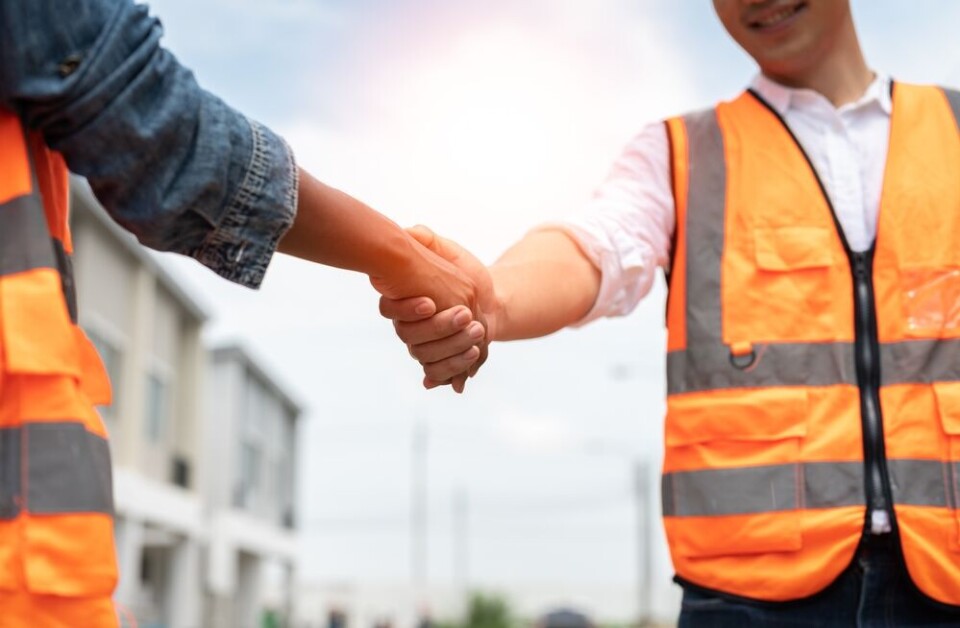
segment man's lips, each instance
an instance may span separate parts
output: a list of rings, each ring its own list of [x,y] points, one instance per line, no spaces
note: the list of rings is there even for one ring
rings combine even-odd
[[[749,27],[754,30],[764,31],[773,29],[784,24],[807,7],[806,2],[798,2],[792,4],[766,9],[761,11],[756,14],[749,17],[747,21]]]

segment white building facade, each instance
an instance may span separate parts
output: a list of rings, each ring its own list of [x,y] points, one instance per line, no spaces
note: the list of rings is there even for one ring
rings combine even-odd
[[[256,616],[266,623],[271,616],[283,624],[290,621],[297,560],[295,496],[296,438],[300,407],[243,347],[233,345],[211,350],[211,378],[204,438],[206,458],[210,466],[205,485],[205,503],[210,520],[209,565],[206,584],[209,595],[208,613],[205,625],[244,628],[261,625],[243,623]]]
[[[72,226],[80,324],[96,345],[113,382],[113,404],[101,409],[110,437],[115,492],[116,532],[120,580],[115,597],[124,625],[142,628],[242,628],[285,624],[295,569],[294,497],[295,437],[299,407],[240,349],[208,352],[200,339],[206,318],[202,309],[134,238],[110,220],[83,181],[72,185]]]

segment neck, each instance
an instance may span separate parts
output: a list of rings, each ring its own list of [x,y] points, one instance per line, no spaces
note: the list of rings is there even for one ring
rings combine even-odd
[[[789,74],[764,71],[764,74],[773,80],[789,87],[813,90],[823,95],[836,107],[856,101],[861,97],[874,79],[874,74],[867,65],[855,31],[851,22],[846,36],[830,49],[824,51],[814,62],[806,64],[803,68]]]

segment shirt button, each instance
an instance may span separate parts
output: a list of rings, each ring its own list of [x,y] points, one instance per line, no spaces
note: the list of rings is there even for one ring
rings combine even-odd
[[[81,54],[71,54],[64,59],[58,66],[58,73],[62,78],[66,78],[75,72],[82,60]]]

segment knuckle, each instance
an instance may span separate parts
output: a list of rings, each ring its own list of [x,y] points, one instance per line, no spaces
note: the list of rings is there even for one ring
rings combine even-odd
[[[426,364],[423,368],[424,374],[430,379],[437,382],[445,382],[449,379],[449,375],[447,374],[445,369],[440,366],[436,363],[432,364]]]
[[[431,330],[434,335],[441,338],[444,334],[449,333],[450,328],[453,324],[453,318],[446,316],[435,316],[431,321]]]
[[[418,345],[408,345],[409,352],[412,357],[425,366],[433,362],[432,357],[429,352],[425,347]]]

